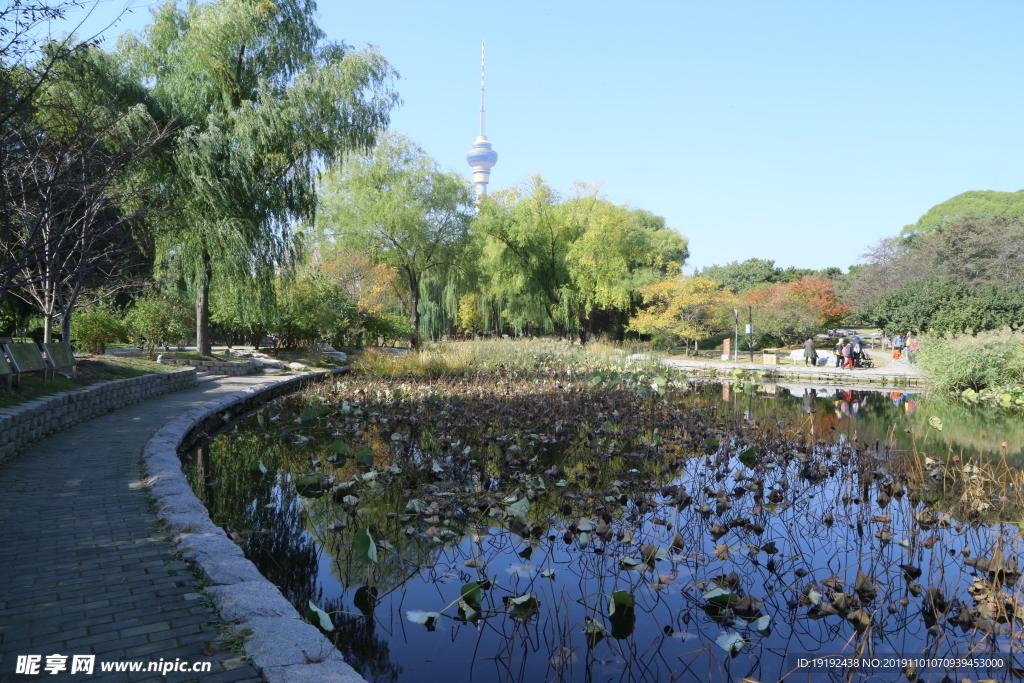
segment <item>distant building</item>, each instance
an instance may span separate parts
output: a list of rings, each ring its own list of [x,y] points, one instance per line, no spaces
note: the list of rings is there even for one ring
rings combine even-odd
[[[484,101],[485,90],[484,73],[484,46],[482,42],[481,51],[481,86],[480,109],[480,132],[474,144],[466,156],[467,162],[473,170],[473,180],[478,198],[487,194],[487,186],[489,181],[490,169],[496,164],[498,157],[487,138],[484,131],[485,110]]]

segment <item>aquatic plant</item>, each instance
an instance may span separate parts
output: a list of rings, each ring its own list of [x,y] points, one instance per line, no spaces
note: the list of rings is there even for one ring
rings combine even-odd
[[[628,676],[624,681],[782,679],[795,665],[779,652],[860,654],[882,651],[959,655],[1009,647],[1021,633],[1024,608],[1018,580],[1022,502],[1002,465],[860,443],[835,415],[820,411],[754,416],[711,397],[720,390],[645,369],[550,369],[513,365],[427,380],[356,376],[276,402],[262,411],[248,427],[216,443],[208,464],[191,469],[193,485],[211,499],[215,520],[230,527],[247,552],[367,676],[389,681],[443,670],[447,681],[484,678],[569,680]],[[403,654],[435,649],[457,647],[465,668],[416,660],[415,672],[402,672]],[[316,571],[316,557],[330,558],[328,575]],[[936,433],[947,427],[937,417],[925,426]],[[253,492],[230,499],[244,480]],[[975,678],[1005,678],[1005,667]],[[289,570],[292,555],[299,558],[299,572]]]

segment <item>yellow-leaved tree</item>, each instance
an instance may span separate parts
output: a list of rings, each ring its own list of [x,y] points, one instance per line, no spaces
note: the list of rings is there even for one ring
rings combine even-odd
[[[458,311],[458,330],[464,333],[475,334],[484,327],[484,320],[480,310],[481,306],[480,301],[480,297],[474,292],[469,292],[459,298]]]
[[[731,308],[734,296],[726,290],[721,290],[717,282],[698,276],[693,276],[660,281],[640,287],[638,291],[643,300],[643,308],[630,320],[630,329],[643,334],[649,334],[670,344],[676,343],[685,344],[689,354],[691,342],[695,351],[699,340],[728,329],[732,323]]]

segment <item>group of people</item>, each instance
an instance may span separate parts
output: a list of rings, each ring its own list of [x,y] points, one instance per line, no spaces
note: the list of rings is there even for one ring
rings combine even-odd
[[[844,338],[840,338],[834,349],[836,360],[836,367],[851,368],[864,366],[868,356],[859,336],[855,337],[847,343]],[[803,355],[806,365],[817,365],[818,357],[813,338],[809,338],[805,341]]]
[[[855,335],[848,343],[843,337],[839,339],[833,350],[836,360],[836,368],[852,369],[856,367],[864,367],[868,356],[860,337]]]
[[[851,369],[864,366],[868,356],[859,336],[856,336],[848,342],[844,338],[840,338],[834,349],[837,368],[841,367]],[[812,338],[808,338],[805,342],[803,355],[806,365],[817,365],[818,358],[816,349]]]
[[[918,347],[916,336],[912,331],[908,331],[905,337],[898,334],[893,338],[893,346],[894,350],[893,357],[893,361],[898,361],[905,356],[907,361],[911,364],[915,364]]]
[[[861,367],[871,367],[871,361],[864,344],[859,336],[855,336],[848,341],[844,338],[840,338],[834,347],[835,367],[849,369]],[[893,338],[893,345],[894,349],[893,360],[897,361],[905,357],[910,364],[915,364],[918,345],[916,337],[912,331],[908,331],[905,337],[898,334]],[[806,365],[817,365],[818,356],[813,339],[809,338],[805,341],[803,355]]]

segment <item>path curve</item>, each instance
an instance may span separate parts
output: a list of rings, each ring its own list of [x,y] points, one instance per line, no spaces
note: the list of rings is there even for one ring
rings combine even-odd
[[[238,391],[281,381],[255,375],[220,379],[127,406],[44,439],[0,466],[0,681],[82,681],[82,674],[69,675],[73,655],[96,655],[93,681],[186,681],[198,678],[205,683],[255,683],[263,679],[238,653],[218,648],[211,657],[202,652],[222,631],[218,616],[193,583],[194,577],[185,562],[176,558],[140,481],[139,465],[145,443],[166,423],[190,409]],[[210,673],[101,673],[101,663],[120,661],[174,661],[178,659],[210,663]],[[18,655],[42,655],[38,677],[15,673]],[[44,670],[49,655],[67,655],[66,669],[54,676]]]

